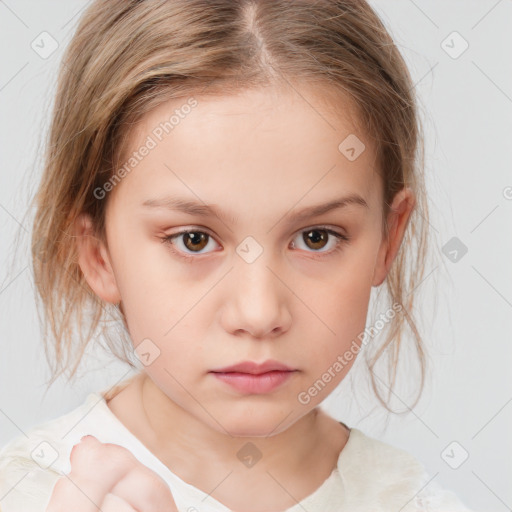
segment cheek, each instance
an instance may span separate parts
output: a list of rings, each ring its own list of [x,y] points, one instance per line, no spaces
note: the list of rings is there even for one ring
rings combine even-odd
[[[325,334],[323,346],[324,350],[317,355],[325,361],[331,359],[351,346],[354,339],[358,341],[358,336],[364,331],[366,323],[369,303],[371,295],[376,249],[368,244],[355,250],[340,263],[339,270],[331,275],[328,282],[323,286],[316,289],[315,296],[311,297],[312,303],[319,305],[318,314],[328,328],[322,330]]]
[[[323,298],[320,315],[329,329],[324,332],[325,347],[327,353],[342,351],[364,330],[367,316],[369,301],[371,294],[371,285],[366,283],[362,284],[361,280],[353,273],[348,273],[335,279]]]
[[[155,245],[161,251],[139,249],[124,259],[120,289],[129,332],[137,355],[145,364],[141,354],[150,353],[151,363],[146,370],[165,382],[170,377],[165,369],[172,373],[180,382],[185,375],[186,369],[196,367],[202,359],[204,335],[200,332],[202,327],[198,321],[198,315],[207,302],[197,300],[205,290],[184,279],[183,272],[178,276],[175,266],[167,264],[157,252],[165,253],[165,249]],[[146,261],[153,261],[150,266]]]
[[[299,395],[299,401],[306,397],[311,402],[299,402],[316,405],[326,398],[340,383],[348,373],[358,356],[361,344],[361,335],[365,328],[369,301],[371,294],[371,283],[366,277],[348,271],[340,272],[325,290],[324,298],[319,297],[322,305],[319,316],[328,328],[322,328],[322,336],[312,333],[304,338],[305,342],[303,353],[307,354],[308,368],[302,395]],[[307,339],[316,339],[313,350]],[[364,270],[359,266],[360,271]]]
[[[326,298],[330,299],[337,304],[338,308],[343,312],[354,314],[359,311],[365,314],[370,296],[378,249],[377,242],[372,239],[360,239],[342,255],[339,261],[339,265],[332,269],[328,283],[329,288],[325,293]]]
[[[164,333],[170,329],[184,313],[183,309],[182,298],[184,288],[183,277],[179,266],[170,264],[170,257],[165,247],[159,240],[152,239],[135,230],[123,232],[121,227],[119,234],[111,244],[111,250],[113,257],[116,282],[122,298],[123,306],[128,322],[129,330],[135,344],[146,337],[153,337],[162,338]]]

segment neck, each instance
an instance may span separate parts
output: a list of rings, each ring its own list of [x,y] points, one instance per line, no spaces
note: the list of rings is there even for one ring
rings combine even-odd
[[[279,433],[262,437],[234,437],[221,428],[217,430],[202,422],[167,397],[147,375],[142,374],[108,404],[111,409],[143,444],[165,465],[181,479],[208,494],[229,508],[250,512],[260,512],[270,509],[283,510],[292,506],[316,490],[332,473],[337,464],[339,455],[349,437],[346,429],[319,408],[314,409],[287,429]]]
[[[196,469],[201,468],[204,472],[205,462],[215,464],[216,468],[223,467],[230,469],[241,465],[236,453],[249,443],[254,444],[261,453],[261,458],[251,471],[253,475],[279,468],[284,471],[296,472],[298,467],[304,466],[305,462],[310,461],[318,450],[320,438],[324,432],[324,415],[319,408],[315,408],[285,431],[264,437],[234,437],[219,426],[220,431],[209,427],[171,400],[146,376],[141,383],[141,403],[144,410],[144,418],[151,431],[160,451],[172,459],[176,468],[181,467],[185,459],[191,467],[183,469],[185,474],[197,474]],[[191,455],[198,454],[196,461]]]

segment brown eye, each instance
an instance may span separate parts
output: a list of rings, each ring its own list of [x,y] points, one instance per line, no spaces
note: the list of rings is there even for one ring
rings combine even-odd
[[[341,248],[345,242],[348,242],[349,238],[346,236],[333,230],[323,227],[317,227],[301,231],[297,236],[297,243],[292,240],[292,246],[304,250],[313,254],[316,253],[328,255]]]
[[[213,244],[213,248],[215,248],[215,243],[213,237],[207,233],[197,230],[190,230],[179,232],[165,237],[161,240],[173,249],[173,251],[184,257],[188,257],[193,254],[199,255],[214,251],[203,251],[203,249],[208,248],[208,246]]]
[[[187,232],[181,235],[184,244],[186,248],[192,251],[199,251],[203,249],[207,244],[209,235],[205,233],[199,232]]]
[[[327,244],[329,236],[327,230],[323,229],[312,229],[314,230],[304,231],[303,234],[303,239],[308,247],[312,249],[318,250],[323,248]]]

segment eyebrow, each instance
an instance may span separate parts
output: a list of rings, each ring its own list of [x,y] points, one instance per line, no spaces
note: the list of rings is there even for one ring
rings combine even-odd
[[[160,208],[178,211],[194,216],[205,217],[215,217],[223,221],[232,222],[234,225],[238,220],[236,216],[231,213],[220,210],[214,205],[210,205],[194,200],[172,196],[159,198],[147,199],[141,205],[147,208]],[[369,209],[368,205],[364,198],[357,194],[351,194],[344,197],[334,199],[326,203],[307,207],[297,212],[291,213],[284,215],[291,221],[300,221],[308,218],[322,215],[333,210],[344,208],[351,205],[363,207]]]

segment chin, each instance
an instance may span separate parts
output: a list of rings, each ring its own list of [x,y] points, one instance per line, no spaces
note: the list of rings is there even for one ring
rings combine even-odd
[[[247,408],[241,408],[231,407],[229,411],[219,416],[223,418],[221,422],[222,428],[216,423],[212,426],[221,433],[229,432],[229,434],[235,437],[272,437],[286,430],[299,419],[297,412],[293,410],[291,406],[288,408],[280,406],[276,404],[275,407],[261,404]]]

